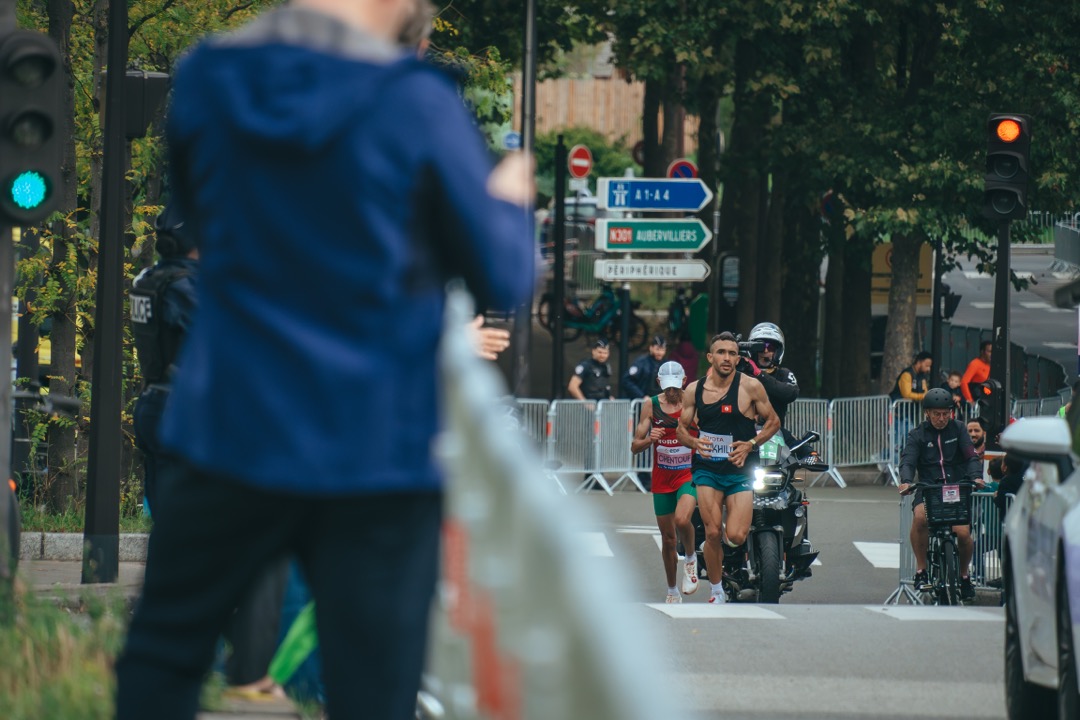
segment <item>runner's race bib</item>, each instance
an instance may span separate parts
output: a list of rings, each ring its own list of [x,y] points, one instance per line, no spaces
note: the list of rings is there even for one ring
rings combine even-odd
[[[733,440],[733,436],[729,435],[723,435],[700,431],[699,437],[707,441],[711,444],[711,451],[707,453],[702,451],[701,456],[707,459],[717,461],[722,461],[728,458],[732,450]]]
[[[692,452],[690,448],[683,446],[671,446],[657,445],[655,449],[656,455],[656,463],[658,468],[666,470],[676,470],[689,469],[691,465]]]
[[[944,485],[942,488],[942,503],[957,503],[961,501],[960,486],[956,485]]]

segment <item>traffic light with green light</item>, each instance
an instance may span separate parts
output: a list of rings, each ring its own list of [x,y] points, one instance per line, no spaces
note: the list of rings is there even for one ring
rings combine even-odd
[[[19,30],[0,36],[0,224],[23,226],[40,222],[54,209],[60,187],[60,170],[62,159],[62,143],[64,80],[60,53],[55,43],[47,36],[38,32]]]
[[[1027,201],[1030,173],[1031,121],[1028,115],[997,113],[991,115],[988,124],[987,170],[985,176],[983,215],[993,220],[1025,219],[1029,210]]]

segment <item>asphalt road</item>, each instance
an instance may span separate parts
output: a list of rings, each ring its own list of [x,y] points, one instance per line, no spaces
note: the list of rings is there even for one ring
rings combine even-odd
[[[940,718],[1004,718],[1002,661],[1003,615],[993,596],[981,594],[978,606],[953,608],[882,605],[898,584],[899,505],[895,487],[865,486],[808,488],[811,536],[822,555],[812,577],[800,583],[776,605],[731,604],[717,608],[707,604],[707,585],[675,607],[662,604],[666,590],[649,496],[627,491],[611,497],[597,491],[579,498],[593,510],[594,526],[579,530],[583,550],[596,563],[616,562],[630,576],[625,583],[634,616],[667,642],[664,677],[653,679],[658,691],[671,693],[672,717],[769,719]]]

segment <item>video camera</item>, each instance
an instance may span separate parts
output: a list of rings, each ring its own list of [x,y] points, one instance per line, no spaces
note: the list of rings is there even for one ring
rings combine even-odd
[[[759,353],[764,352],[766,343],[763,341],[746,341],[738,340],[738,346],[740,355],[753,359]]]

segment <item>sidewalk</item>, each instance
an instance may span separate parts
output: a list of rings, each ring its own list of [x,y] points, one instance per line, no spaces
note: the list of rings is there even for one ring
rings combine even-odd
[[[117,583],[81,584],[82,561],[72,560],[62,560],[22,559],[19,564],[19,576],[39,597],[53,600],[66,607],[76,609],[81,605],[80,598],[88,594],[103,597],[120,594],[132,605],[141,590],[145,566],[143,562],[120,562]],[[298,720],[302,717],[291,702],[271,699],[254,701],[227,697],[223,699],[223,707],[218,710],[201,712],[196,720]]]

